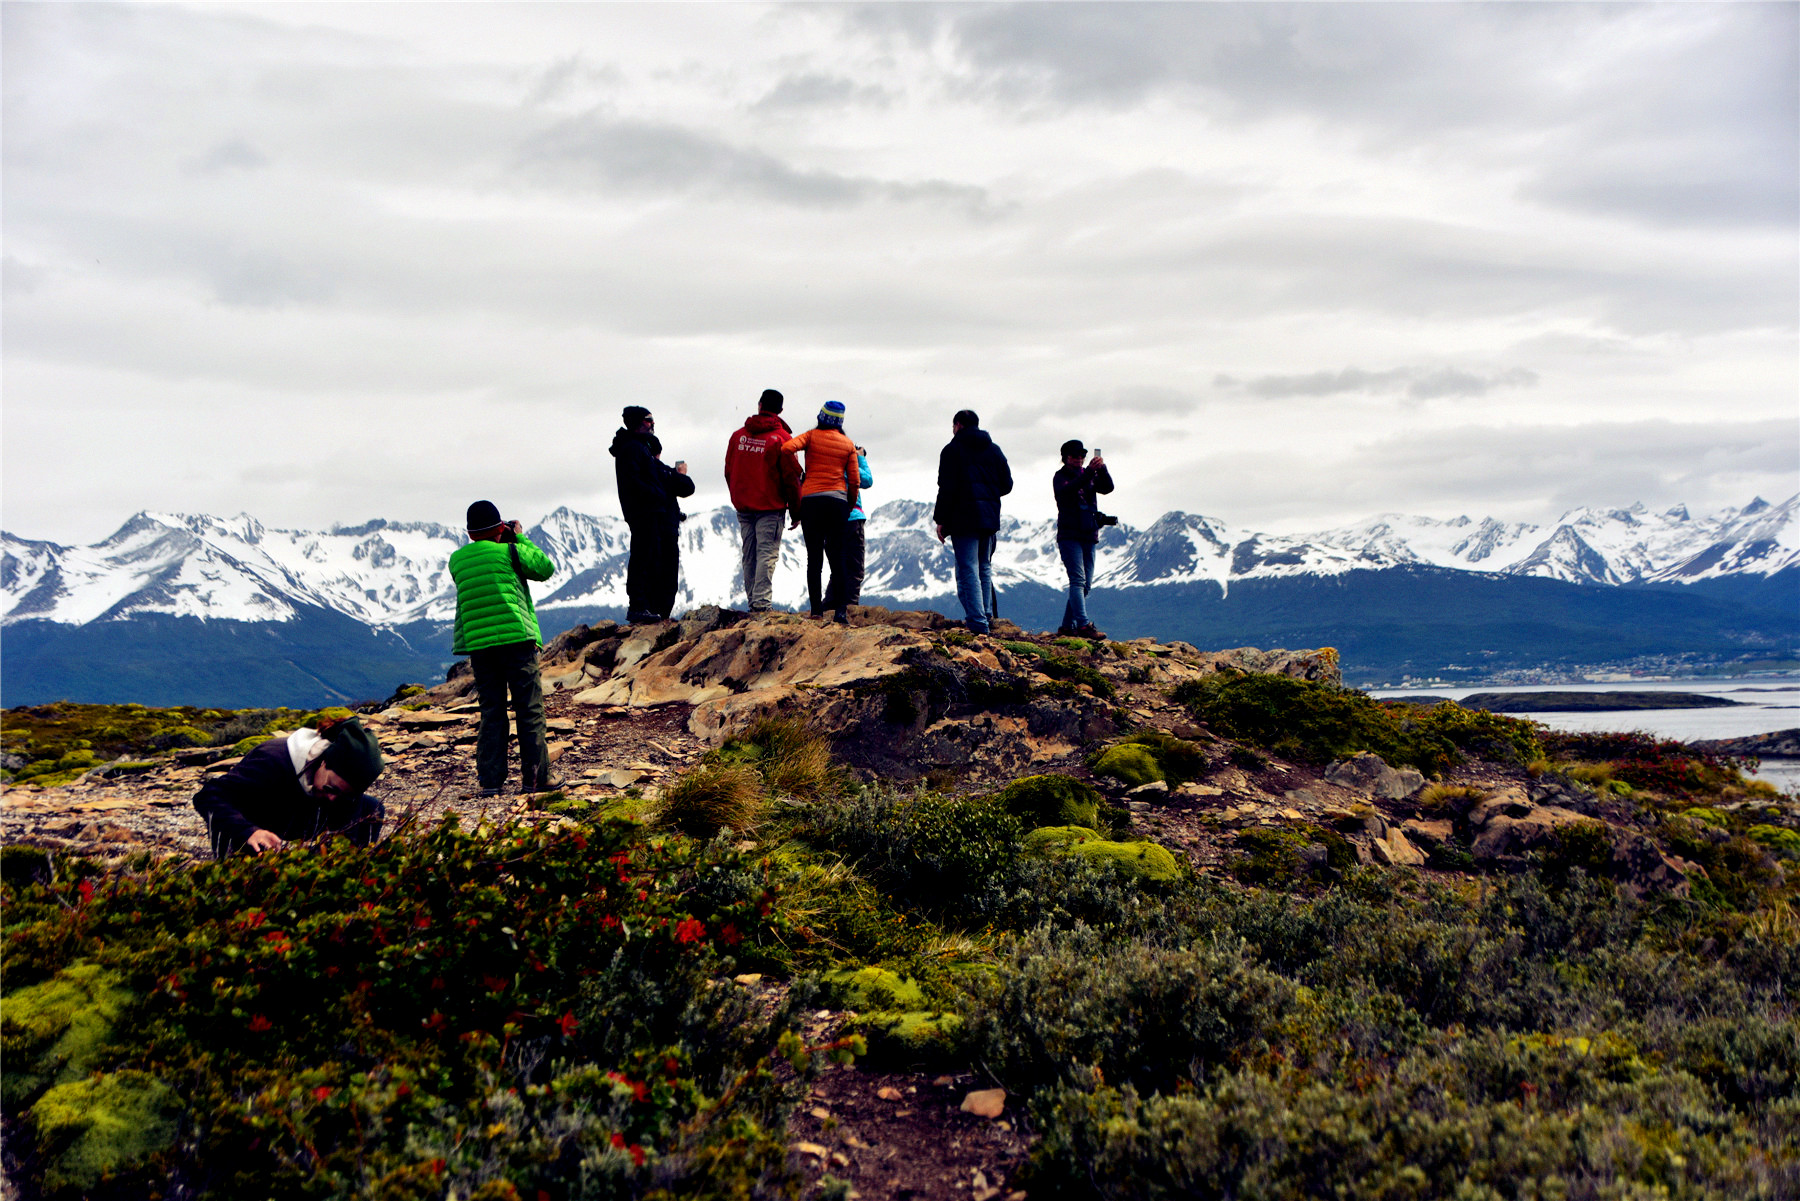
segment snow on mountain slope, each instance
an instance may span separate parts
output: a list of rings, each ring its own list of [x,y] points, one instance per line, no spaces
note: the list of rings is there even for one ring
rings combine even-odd
[[[267,529],[247,514],[228,519],[143,512],[92,547],[67,547],[0,534],[0,619],[7,623],[38,619],[74,624],[152,614],[246,621],[289,621],[299,605],[335,610],[371,626],[453,618],[455,596],[446,561],[463,539],[461,530],[435,524],[377,521],[322,532]],[[1141,530],[1122,525],[1103,529],[1096,560],[1096,586],[1118,588],[1211,581],[1225,589],[1238,580],[1323,575],[1415,565],[1552,578],[1576,583],[1689,582],[1737,574],[1768,575],[1800,564],[1800,496],[1773,506],[1761,500],[1699,519],[1680,507],[1655,515],[1644,508],[1571,510],[1553,526],[1385,514],[1358,525],[1302,536],[1234,530],[1213,518],[1173,511]],[[555,576],[532,590],[540,609],[623,607],[630,534],[621,519],[557,509],[528,531],[558,566]],[[866,594],[908,605],[955,591],[953,557],[934,535],[929,504],[897,499],[872,510],[866,523]],[[681,528],[682,571],[678,610],[709,602],[743,607],[739,522],[730,508],[690,515]],[[1001,588],[1031,581],[1058,590],[1065,584],[1052,521],[1029,523],[1007,518],[999,534],[993,565]],[[775,602],[799,608],[807,603],[804,542],[798,531],[784,535]]]

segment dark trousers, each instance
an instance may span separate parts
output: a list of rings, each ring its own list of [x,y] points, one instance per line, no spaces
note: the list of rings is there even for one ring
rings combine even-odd
[[[480,707],[480,722],[477,743],[477,773],[481,789],[503,789],[508,775],[508,695],[516,725],[522,769],[523,791],[542,791],[548,772],[544,713],[536,643],[526,641],[472,652],[470,656]]]
[[[801,504],[802,529],[807,553],[807,568],[810,608],[813,616],[820,616],[825,610],[838,610],[841,620],[847,620],[844,597],[847,580],[845,568],[845,538],[849,506],[847,500],[821,495],[804,497]],[[826,562],[830,568],[830,582],[821,601],[821,574]]]
[[[631,538],[626,586],[629,609],[632,615],[650,614],[666,619],[672,614],[678,585],[679,561],[678,537],[680,520],[673,516],[630,523]]]
[[[866,520],[852,520],[846,522],[845,549],[846,580],[845,599],[848,604],[860,604],[862,587],[865,577],[866,547]]]

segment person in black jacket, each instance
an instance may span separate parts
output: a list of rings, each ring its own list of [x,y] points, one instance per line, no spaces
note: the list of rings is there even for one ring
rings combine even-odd
[[[378,741],[355,718],[322,720],[316,728],[302,727],[286,738],[270,739],[250,751],[227,772],[207,780],[192,802],[206,823],[216,859],[242,850],[257,853],[279,849],[289,842],[336,832],[365,847],[378,837],[386,813],[381,801],[362,795],[384,768]]]
[[[992,581],[991,559],[1000,522],[1000,498],[1010,493],[1013,483],[1005,454],[979,426],[978,414],[964,409],[953,416],[953,439],[941,450],[934,521],[939,542],[949,538],[955,555],[958,597],[965,614],[965,624],[972,633],[987,633],[997,615],[997,596]]]
[[[1112,493],[1114,486],[1103,459],[1097,454],[1084,468],[1086,449],[1078,439],[1065,442],[1060,449],[1063,465],[1053,477],[1053,489],[1058,511],[1057,545],[1068,576],[1070,593],[1059,633],[1099,639],[1106,637],[1092,623],[1086,608],[1086,598],[1091,588],[1099,524],[1096,495]]]
[[[654,432],[654,418],[646,408],[633,405],[622,410],[622,423],[609,450],[615,459],[620,506],[631,533],[627,581],[627,624],[641,624],[668,620],[674,605],[679,573],[678,531],[684,517],[677,501],[696,492],[684,461],[668,466],[661,461],[662,446]]]

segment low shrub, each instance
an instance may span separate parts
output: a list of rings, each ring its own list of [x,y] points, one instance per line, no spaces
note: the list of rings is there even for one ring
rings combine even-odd
[[[1277,675],[1224,672],[1179,685],[1172,694],[1217,733],[1260,746],[1300,761],[1323,763],[1361,751],[1374,752],[1394,766],[1409,765],[1432,777],[1462,759],[1465,753],[1526,763],[1542,755],[1535,723],[1445,703],[1423,710],[1416,705],[1379,703],[1358,690]]]
[[[211,864],[106,875],[65,862],[51,884],[5,881],[4,1010],[8,1119],[29,1118],[20,1171],[31,1196],[67,1188],[106,1198],[207,1191],[218,1196],[402,1195],[395,1180],[468,1196],[484,1185],[622,1195],[640,1191],[650,1172],[673,1183],[781,1171],[775,1084],[762,1061],[790,1013],[768,1022],[743,1005],[722,1004],[714,980],[783,938],[772,885],[755,864],[721,846],[672,837],[643,841],[639,826],[505,827],[469,834],[449,824],[362,850],[343,841]],[[165,1119],[182,1133],[165,1142]]]
[[[878,886],[902,902],[949,920],[978,923],[998,907],[1018,856],[1023,824],[1001,804],[990,798],[961,798],[926,792],[905,796],[872,790],[843,804],[817,807],[802,832],[812,843],[845,855]]]
[[[1147,746],[1128,742],[1115,744],[1099,752],[1089,763],[1094,774],[1113,778],[1130,787],[1165,779],[1153,751]]]

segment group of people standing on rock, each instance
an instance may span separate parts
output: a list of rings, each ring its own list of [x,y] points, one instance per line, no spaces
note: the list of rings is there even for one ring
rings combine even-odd
[[[874,484],[866,450],[844,432],[846,405],[826,400],[812,428],[796,435],[783,418],[784,395],[770,388],[727,444],[723,470],[741,533],[743,586],[750,613],[769,612],[784,526],[804,532],[810,616],[848,625],[850,607],[860,602],[866,548],[863,492]],[[452,653],[469,658],[481,712],[475,759],[480,796],[497,796],[508,782],[508,712],[517,731],[523,793],[549,790],[562,783],[550,769],[537,658],[542,639],[528,583],[549,580],[556,566],[492,501],[470,504],[465,518],[469,541],[451,555],[448,566],[458,592]],[[343,833],[365,845],[378,835],[385,813],[380,802],[362,795],[384,767],[379,744],[358,720],[323,721],[257,747],[228,772],[209,780],[195,799],[219,858],[241,850],[259,853],[324,833]],[[681,501],[697,490],[684,461],[665,464],[651,411],[637,404],[624,408],[610,451],[615,461],[620,507],[630,532],[626,623],[643,624],[670,619],[678,587]],[[1014,487],[1008,460],[973,411],[961,410],[952,417],[952,438],[940,453],[933,527],[954,552],[956,588],[968,631],[986,634],[999,614],[992,565],[1003,499]],[[1101,455],[1074,439],[1061,445],[1062,464],[1051,481],[1058,510],[1057,545],[1068,576],[1068,598],[1059,632],[1103,639],[1087,612],[1100,527],[1115,520],[1098,512],[1097,498],[1115,487]]]

